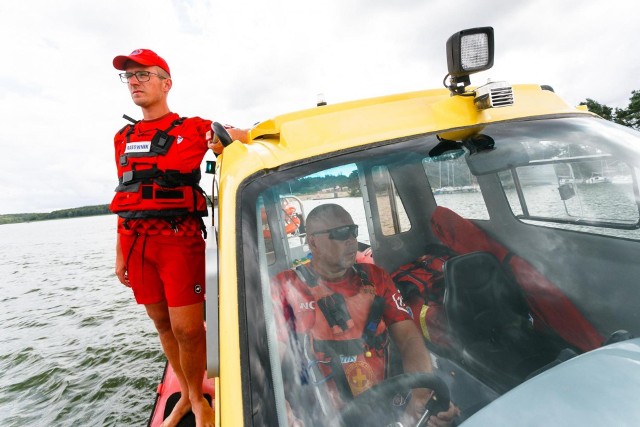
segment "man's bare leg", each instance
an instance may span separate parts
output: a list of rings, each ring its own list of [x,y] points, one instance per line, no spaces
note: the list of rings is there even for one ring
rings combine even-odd
[[[214,427],[215,421],[215,413],[203,395],[202,383],[206,365],[206,341],[203,316],[203,302],[181,307],[170,307],[169,310],[173,332],[178,344],[180,365],[188,387],[188,396],[196,421],[196,427]]]
[[[161,427],[175,427],[183,417],[191,411],[191,403],[189,399],[189,387],[181,366],[179,351],[179,346],[171,327],[169,312],[166,302],[162,303],[147,305],[145,307],[149,316],[153,321],[158,332],[163,350],[179,382],[181,391],[181,397],[174,407],[171,413],[161,425]]]

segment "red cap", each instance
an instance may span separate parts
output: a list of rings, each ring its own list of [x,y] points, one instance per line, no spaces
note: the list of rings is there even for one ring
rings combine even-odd
[[[126,56],[125,55],[117,56],[113,59],[113,66],[119,70],[125,70],[126,61],[131,61],[144,66],[157,66],[161,68],[170,75],[170,70],[166,61],[151,50],[145,49],[135,49],[130,55]]]

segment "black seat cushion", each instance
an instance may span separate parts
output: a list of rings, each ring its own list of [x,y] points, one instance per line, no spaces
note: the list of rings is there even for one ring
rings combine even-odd
[[[530,373],[554,359],[558,349],[548,344],[544,336],[533,329],[529,307],[521,288],[494,255],[486,252],[476,252],[450,258],[444,265],[445,289],[444,304],[450,328],[459,346],[462,361],[472,370],[498,389],[508,389],[520,383]]]

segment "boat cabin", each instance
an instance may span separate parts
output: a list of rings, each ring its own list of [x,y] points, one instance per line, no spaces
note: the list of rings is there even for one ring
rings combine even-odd
[[[372,263],[385,270],[394,282],[429,350],[435,375],[446,385],[447,393],[462,412],[456,425],[626,425],[612,420],[639,420],[640,411],[634,401],[640,386],[640,331],[640,261],[640,134],[565,103],[547,85],[492,82],[480,87],[470,86],[470,74],[488,69],[493,61],[493,31],[488,27],[457,32],[447,43],[449,74],[447,87],[311,108],[275,117],[257,124],[251,131],[249,143],[229,142],[215,165],[215,192],[219,201],[208,236],[207,294],[208,376],[216,379],[215,406],[220,425],[287,426],[296,418],[304,426],[348,425],[344,407],[335,407],[325,391],[328,378],[316,369],[319,362],[305,350],[305,337],[289,329],[289,341],[278,337],[282,307],[272,293],[272,279],[279,273],[310,262],[305,217],[315,207],[329,203],[343,206],[357,225],[358,263]],[[401,384],[395,384],[348,407],[362,425],[393,425],[393,396],[409,396]],[[389,380],[403,368],[396,365],[389,367]],[[424,277],[423,282],[409,280],[407,273]]]

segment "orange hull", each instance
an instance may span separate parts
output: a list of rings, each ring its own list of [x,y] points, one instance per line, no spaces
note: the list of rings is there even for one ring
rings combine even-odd
[[[159,427],[162,423],[165,417],[165,410],[169,401],[170,408],[177,400],[180,393],[180,386],[171,365],[167,362],[161,383],[158,385],[155,405],[148,423],[148,427]],[[210,398],[213,408],[213,399],[215,395],[215,383],[213,378],[207,378],[206,371],[203,375],[203,392],[206,397]],[[179,425],[184,427],[189,426],[195,426],[192,413],[188,413],[183,419]]]

